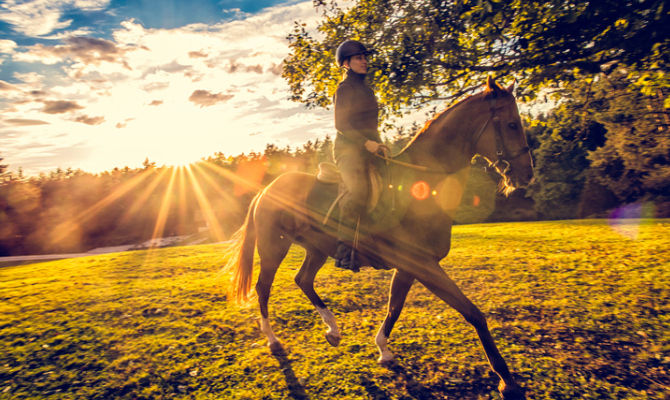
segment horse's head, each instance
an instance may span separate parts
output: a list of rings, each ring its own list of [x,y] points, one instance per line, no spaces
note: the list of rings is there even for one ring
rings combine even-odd
[[[483,156],[496,170],[503,178],[503,192],[508,195],[516,188],[523,187],[529,184],[533,176],[533,164],[513,92],[514,83],[507,88],[500,87],[494,80],[489,77],[486,84],[486,88],[481,97],[487,111],[481,111],[489,115],[473,135],[473,143],[474,153]]]

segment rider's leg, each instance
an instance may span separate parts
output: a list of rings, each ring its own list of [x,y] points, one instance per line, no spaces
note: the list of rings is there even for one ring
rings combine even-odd
[[[355,148],[340,148],[336,153],[335,161],[339,168],[346,191],[341,201],[341,211],[340,226],[338,230],[338,248],[336,254],[336,266],[357,271],[359,266],[356,261],[352,246],[359,219],[364,214],[369,190],[369,185],[367,175],[367,160],[361,149]]]

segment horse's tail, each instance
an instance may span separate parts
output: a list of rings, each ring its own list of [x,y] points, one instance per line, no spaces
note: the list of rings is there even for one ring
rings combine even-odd
[[[245,221],[238,231],[233,234],[231,241],[233,245],[225,252],[229,260],[224,269],[233,272],[233,278],[228,293],[228,299],[233,299],[238,303],[246,302],[251,288],[251,282],[253,270],[253,263],[256,244],[256,230],[254,218],[254,211],[260,195],[260,193],[254,197],[249,206]]]

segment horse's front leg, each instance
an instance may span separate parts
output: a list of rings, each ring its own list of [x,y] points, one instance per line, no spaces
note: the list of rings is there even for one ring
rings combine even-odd
[[[387,345],[388,339],[395,323],[399,317],[404,305],[408,293],[414,281],[414,277],[403,271],[396,270],[392,279],[389,292],[389,298],[387,314],[385,319],[378,331],[375,340],[379,350],[380,354],[378,361],[380,364],[391,363],[394,359],[394,355],[389,350]]]
[[[295,278],[295,282],[302,290],[316,308],[324,322],[328,327],[325,337],[329,344],[333,346],[338,346],[341,340],[341,335],[335,317],[315,291],[314,286],[314,280],[316,275],[327,259],[326,255],[317,251],[312,250],[308,250],[302,265]]]
[[[484,349],[492,370],[500,377],[501,381],[498,387],[503,399],[521,399],[525,398],[522,390],[515,382],[491,335],[484,315],[461,291],[442,269],[437,261],[429,261],[422,265],[416,262],[412,265],[405,266],[427,288],[459,312],[476,330]]]

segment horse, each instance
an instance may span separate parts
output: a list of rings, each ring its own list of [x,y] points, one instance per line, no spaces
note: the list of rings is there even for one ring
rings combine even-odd
[[[362,253],[370,255],[363,265],[394,269],[390,290],[387,314],[375,337],[380,354],[378,361],[383,364],[393,362],[394,356],[386,343],[400,314],[411,286],[416,280],[461,314],[475,329],[492,369],[500,378],[498,389],[504,399],[524,398],[523,390],[514,380],[489,331],[485,316],[462,292],[441,267],[439,263],[450,251],[453,208],[458,205],[474,155],[483,156],[501,177],[501,191],[508,193],[531,182],[533,174],[533,165],[513,91],[514,83],[505,89],[489,77],[483,90],[460,101],[438,114],[424,126],[396,156],[387,158],[389,162],[397,161],[396,169],[412,169],[412,178],[422,186],[419,195],[409,196],[395,223],[362,238],[359,244]],[[329,256],[334,257],[337,244],[336,232],[326,228],[322,217],[311,212],[307,204],[310,194],[318,183],[316,175],[295,171],[280,175],[253,198],[242,226],[232,238],[227,267],[234,274],[228,299],[246,300],[251,291],[254,255],[256,248],[260,259],[260,271],[255,288],[261,313],[260,328],[267,337],[270,350],[275,353],[284,351],[282,345],[273,332],[269,319],[268,300],[276,271],[293,243],[303,246],[307,254],[294,280],[315,307],[328,329],[325,335],[329,345],[338,346],[341,336],[335,317],[314,289],[314,278]]]

